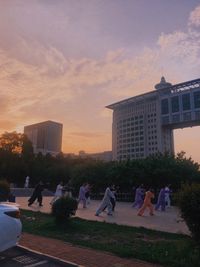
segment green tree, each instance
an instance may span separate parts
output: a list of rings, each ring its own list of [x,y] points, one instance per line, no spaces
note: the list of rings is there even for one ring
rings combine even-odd
[[[177,202],[180,209],[182,218],[184,219],[193,237],[198,243],[200,246],[200,184],[194,184],[190,185],[186,184],[187,185],[183,185],[181,189],[177,195],[178,202]]]
[[[25,134],[23,135],[22,136],[22,152],[21,150],[22,155],[24,158],[24,159],[29,161],[29,160],[33,159],[34,156],[32,143]]]

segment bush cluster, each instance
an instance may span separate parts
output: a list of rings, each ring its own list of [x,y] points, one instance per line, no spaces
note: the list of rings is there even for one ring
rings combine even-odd
[[[177,203],[181,211],[181,215],[182,217],[185,221],[194,239],[200,244],[200,184],[194,184],[190,185],[183,185],[177,196]]]
[[[73,198],[67,197],[61,197],[54,202],[52,206],[52,214],[55,218],[57,222],[64,222],[69,219],[72,215],[75,215],[78,205],[77,200]]]
[[[0,180],[0,201],[7,201],[9,197],[10,191],[10,187],[9,183],[5,180]]]

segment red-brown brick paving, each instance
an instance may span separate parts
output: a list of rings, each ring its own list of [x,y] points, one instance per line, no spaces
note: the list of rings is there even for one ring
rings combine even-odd
[[[82,265],[86,267],[159,267],[158,265],[152,264],[137,260],[130,259],[126,259],[118,257],[109,253],[101,252],[91,249],[84,248],[80,247],[58,240],[34,235],[25,233],[23,233],[20,243],[20,245],[24,246],[30,249],[62,259],[68,261],[73,262],[79,265]]]

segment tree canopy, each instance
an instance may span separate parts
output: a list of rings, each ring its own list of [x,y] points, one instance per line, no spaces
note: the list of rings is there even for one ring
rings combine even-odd
[[[188,182],[189,183],[195,182],[200,183],[200,168],[199,164],[194,162],[191,158],[186,158],[185,153],[181,152],[176,155],[164,154],[166,155],[159,154],[143,159],[131,160],[119,162],[104,162],[91,159],[64,157],[62,153],[54,157],[49,154],[45,155],[40,154],[33,155],[33,148],[31,143],[25,135],[14,132],[10,133],[6,132],[0,136],[0,177],[5,178],[18,186],[23,186],[26,175],[30,176],[30,182],[33,187],[41,178],[50,188],[54,188],[62,180],[65,184],[69,181],[76,191],[83,182],[89,182],[92,186],[94,192],[98,192],[104,190],[107,185],[112,183],[118,186],[122,192],[131,192],[132,188],[143,183],[146,187],[151,186],[155,188],[159,188],[164,185],[170,184],[174,191],[179,189],[182,183]]]

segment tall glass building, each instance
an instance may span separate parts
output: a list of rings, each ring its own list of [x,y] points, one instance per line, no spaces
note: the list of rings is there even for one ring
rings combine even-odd
[[[25,126],[24,129],[24,133],[32,143],[34,151],[34,153],[38,153],[40,152],[44,155],[48,153],[52,154],[50,155],[55,155],[61,152],[62,140],[62,131],[63,125],[60,123],[55,122],[51,121],[46,121],[44,122],[38,123],[31,125]]]
[[[165,81],[165,77],[162,77],[160,82],[154,86],[156,90],[140,95],[126,99],[108,106],[106,107],[113,110],[112,139],[112,146],[113,160],[122,160],[142,158],[158,153],[166,153],[164,152],[174,153],[174,146],[173,129],[175,129],[200,125],[200,79],[189,81],[174,85]]]

